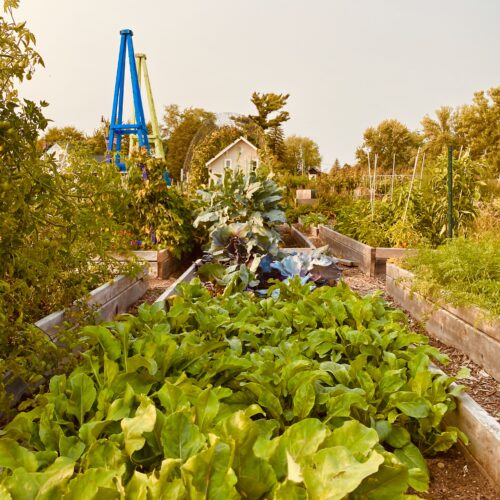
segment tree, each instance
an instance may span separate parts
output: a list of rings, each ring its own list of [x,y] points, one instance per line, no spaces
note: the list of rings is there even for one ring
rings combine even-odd
[[[171,104],[164,107],[163,123],[161,129],[162,139],[167,140],[169,139],[173,132],[179,125],[182,120],[182,112],[177,104]]]
[[[338,169],[342,168],[340,162],[338,158],[336,158],[333,165],[332,166],[333,169]]]
[[[425,149],[432,157],[437,157],[449,146],[456,146],[457,140],[455,132],[455,117],[452,108],[448,106],[444,106],[435,111],[436,119],[431,118],[429,115],[425,115],[421,122],[423,129],[423,133]]]
[[[285,151],[284,158],[282,166],[285,171],[296,174],[308,173],[309,169],[314,167],[319,168],[321,165],[321,158],[318,145],[311,138],[292,135],[285,139],[284,143]]]
[[[396,154],[396,165],[407,166],[415,154],[415,150],[420,142],[420,138],[418,134],[409,130],[404,124],[395,119],[383,120],[377,127],[369,127],[364,133],[364,140],[363,144],[356,152],[356,157],[360,163],[366,164],[367,160],[367,156],[366,149],[370,152],[372,164],[373,164],[375,154],[379,155],[377,168],[392,168],[393,159],[393,155]]]
[[[257,110],[257,115],[237,116],[232,117],[237,126],[241,129],[243,134],[252,142],[260,148],[267,147],[272,155],[279,161],[283,161],[285,150],[283,146],[283,141],[284,135],[281,127],[284,122],[288,121],[290,117],[288,112],[282,109],[286,104],[289,94],[262,93],[254,92],[251,99]],[[265,145],[262,143],[264,138]]]
[[[206,123],[215,123],[215,115],[212,113],[200,108],[187,108],[178,116],[178,122],[174,121],[167,127],[174,126],[166,143],[167,147],[166,163],[171,176],[174,180],[180,180],[180,172],[183,167],[186,156],[190,148],[193,139],[202,125]]]
[[[73,126],[66,126],[64,127],[53,127],[49,128],[40,141],[43,150],[49,148],[54,144],[58,142],[61,146],[65,146],[69,144],[76,145],[82,145],[86,141],[86,137],[84,133]]]
[[[108,143],[109,125],[109,121],[105,121],[99,128],[95,129],[92,135],[88,136],[85,141],[85,146],[91,154],[96,155],[102,155],[106,154]]]
[[[500,86],[491,88],[487,92],[481,91],[475,93],[472,104],[462,106],[457,113],[456,124],[457,133],[465,148],[469,150],[472,159],[484,158],[497,175],[500,169]]]

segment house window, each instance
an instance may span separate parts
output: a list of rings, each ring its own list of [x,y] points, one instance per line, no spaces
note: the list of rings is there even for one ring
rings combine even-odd
[[[256,169],[257,167],[257,160],[251,160],[250,163],[251,169]]]
[[[224,162],[224,168],[231,168],[232,164],[232,163],[231,159],[225,159]]]

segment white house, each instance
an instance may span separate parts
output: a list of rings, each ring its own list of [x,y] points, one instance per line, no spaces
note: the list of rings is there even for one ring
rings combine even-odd
[[[215,174],[222,174],[225,168],[230,168],[234,171],[241,170],[246,174],[258,165],[259,160],[258,155],[258,149],[244,137],[240,137],[235,141],[221,151],[206,163],[207,168],[211,177],[214,177]]]
[[[68,151],[69,145],[62,146],[58,143],[55,143],[44,152],[47,157],[53,155],[58,168],[58,170],[63,170],[67,165],[68,155]]]

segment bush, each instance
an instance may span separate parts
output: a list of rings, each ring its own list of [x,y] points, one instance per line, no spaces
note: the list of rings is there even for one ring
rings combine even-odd
[[[163,160],[154,158],[135,159],[128,170],[127,183],[130,198],[126,218],[126,222],[133,239],[141,241],[141,248],[152,249],[168,249],[175,257],[180,258],[195,247],[197,240],[193,227],[194,207],[190,199],[186,196],[175,186],[167,186],[164,175],[166,171],[166,165]]]

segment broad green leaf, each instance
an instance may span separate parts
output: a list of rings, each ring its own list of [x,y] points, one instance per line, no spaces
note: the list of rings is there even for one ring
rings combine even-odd
[[[91,499],[95,498],[100,487],[110,488],[114,488],[113,478],[117,475],[117,471],[100,468],[90,468],[70,481],[68,485],[68,490],[64,497],[64,500],[74,500]]]
[[[85,449],[85,445],[78,437],[74,436],[66,436],[63,434],[61,434],[59,440],[59,451],[61,456],[65,456],[70,458],[74,460],[78,460],[83,453]]]
[[[394,448],[401,448],[405,446],[410,442],[411,438],[409,432],[405,428],[396,425],[392,425],[389,433],[384,439],[388,444]]]
[[[362,395],[356,392],[346,392],[340,395],[331,397],[327,403],[328,413],[328,417],[349,417],[351,414],[351,406],[355,406],[363,409],[367,409],[367,401]]]
[[[0,441],[0,466],[7,469],[14,470],[17,468],[23,468],[29,472],[35,472],[38,467],[38,462],[34,453],[29,451],[24,447],[20,446],[17,442],[9,438],[2,438]]]
[[[404,370],[400,369],[401,370],[390,370],[386,371],[382,377],[379,382],[379,389],[382,394],[395,392],[405,385],[406,381],[403,375]]]
[[[222,421],[219,426],[221,436],[225,441],[234,443],[233,460],[232,466],[238,478],[238,491],[248,498],[259,498],[271,489],[276,481],[275,473],[269,461],[256,454],[253,449],[259,437],[267,444],[274,427],[273,425],[260,425],[256,422],[265,422],[262,420],[254,421],[243,411],[238,411]]]
[[[308,418],[294,424],[286,430],[282,437],[282,444],[294,459],[299,462],[307,456],[311,455],[316,452],[327,436],[328,430],[326,426],[317,419]]]
[[[210,389],[205,389],[200,395],[197,400],[195,405],[196,417],[196,423],[202,432],[207,432],[218,413],[220,405],[219,401],[214,392]]]
[[[184,413],[177,412],[166,417],[161,434],[161,440],[165,458],[179,458],[184,461],[200,451],[205,444],[205,437],[196,425],[192,423],[191,419]]]
[[[323,449],[317,452],[312,458],[312,464],[308,465],[303,468],[304,480],[308,493],[311,498],[327,498],[330,500],[340,500],[357,488],[364,479],[377,471],[384,460],[383,456],[376,452],[372,452],[366,461],[362,463],[357,461],[353,455],[345,448],[341,446]]]
[[[87,375],[83,373],[78,373],[69,378],[68,383],[71,389],[71,396],[68,402],[67,413],[76,417],[80,425],[84,422],[84,418],[86,414],[92,407],[96,399],[96,390],[92,379]]]
[[[401,402],[394,405],[406,415],[415,418],[424,418],[429,415],[431,406],[428,400],[421,398],[417,398],[413,401]]]
[[[350,420],[345,422],[342,426],[334,430],[331,435],[327,437],[320,447],[325,448],[338,446],[342,446],[346,448],[356,457],[366,457],[379,441],[378,435],[376,431],[365,426],[355,420]]]
[[[181,411],[188,410],[190,406],[187,396],[179,387],[169,382],[165,382],[165,383],[157,393],[157,395],[161,403],[167,414],[175,413],[177,411]]]
[[[361,485],[348,497],[353,500],[392,500],[403,499],[403,495],[408,487],[408,471],[405,465],[393,466],[381,465],[379,470],[374,474],[364,480]]]
[[[300,386],[293,396],[293,409],[294,415],[300,419],[304,419],[309,415],[313,408],[315,403],[316,396],[316,392],[314,386],[312,382],[308,382]]]
[[[136,470],[127,485],[125,489],[126,493],[126,497],[135,500],[148,500],[148,493],[149,479],[147,475]]]
[[[65,457],[58,457],[56,461],[43,472],[28,472],[23,468],[15,469],[12,475],[5,480],[5,485],[14,499],[31,500],[36,498],[38,500],[50,500],[60,498],[67,482],[74,472],[74,461]]]
[[[279,399],[267,388],[264,385],[253,382],[249,382],[251,383],[245,384],[244,388],[248,390],[258,398],[257,400],[258,404],[264,408],[269,411],[270,415],[274,418],[279,419],[283,412]]]
[[[112,470],[118,473],[125,461],[126,457],[125,451],[116,443],[107,439],[103,439],[92,444],[87,452],[82,457],[81,462],[87,467],[104,468],[102,469]]]
[[[153,403],[146,398],[144,398],[136,411],[135,416],[131,418],[124,418],[121,422],[121,426],[124,436],[125,447],[127,454],[131,457],[135,451],[140,450],[144,445],[146,439],[142,436],[146,432],[151,432],[154,427],[156,419],[156,409]]]
[[[410,443],[403,447],[394,451],[394,455],[402,462],[408,466],[409,474],[409,485],[417,491],[424,492],[428,490],[429,484],[429,473],[426,461],[417,447],[411,443]]]
[[[237,478],[231,467],[231,449],[226,443],[216,442],[206,450],[199,453],[191,457],[181,468],[182,476],[187,487],[189,498],[194,499],[236,499],[241,497],[235,489]]]
[[[109,329],[103,326],[87,326],[83,328],[83,333],[88,335],[97,339],[104,351],[111,360],[117,360],[121,355],[121,342],[111,333]]]
[[[305,488],[289,480],[285,480],[284,482],[278,483],[277,487],[273,490],[271,499],[275,500],[307,500],[307,493]]]

